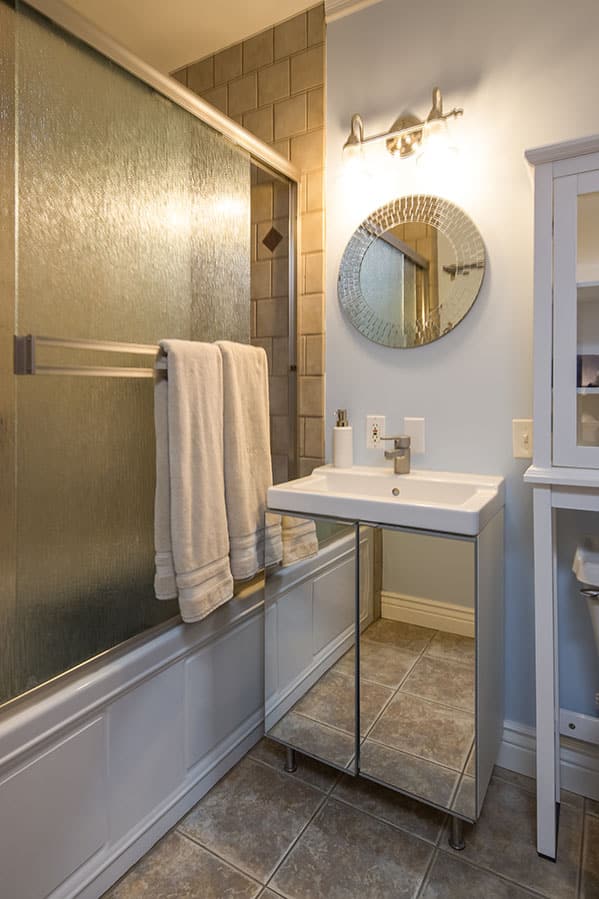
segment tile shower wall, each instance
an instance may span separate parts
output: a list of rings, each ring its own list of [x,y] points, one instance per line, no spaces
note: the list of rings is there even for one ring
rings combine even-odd
[[[291,160],[302,172],[301,207],[301,263],[298,282],[298,368],[299,380],[298,413],[299,475],[306,474],[323,461],[324,452],[324,265],[323,242],[324,218],[323,182],[324,164],[324,92],[325,52],[324,6],[320,4],[297,16],[244,41],[176,71],[174,77]],[[283,249],[269,253],[259,241],[254,263],[254,301],[256,305],[255,338],[262,342],[272,340],[271,372],[276,379],[277,341],[284,337],[282,304],[276,300],[282,296]],[[259,202],[254,199],[254,222],[263,238],[271,225],[270,208],[258,211]],[[273,429],[274,455],[280,438],[276,425]],[[264,201],[269,204],[268,191],[262,191]],[[276,203],[271,216],[277,219]]]

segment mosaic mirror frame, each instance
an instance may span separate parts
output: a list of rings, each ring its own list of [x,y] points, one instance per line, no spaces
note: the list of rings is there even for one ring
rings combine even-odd
[[[417,194],[398,198],[373,211],[358,227],[348,242],[341,261],[338,279],[338,295],[341,306],[352,324],[364,336],[375,343],[394,348],[411,348],[432,342],[446,335],[461,322],[476,300],[484,277],[486,258],[483,240],[474,223],[458,206],[445,199],[434,196]],[[369,249],[384,233],[407,223],[418,223],[433,227],[445,237],[453,249],[453,263],[444,269],[451,280],[445,298],[427,318],[407,327],[401,327],[381,315],[364,294],[361,281],[362,264]]]

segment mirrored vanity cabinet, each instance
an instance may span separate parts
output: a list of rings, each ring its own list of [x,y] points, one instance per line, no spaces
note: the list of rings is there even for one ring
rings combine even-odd
[[[565,509],[599,513],[599,135],[528,151],[525,156],[534,169],[535,256],[534,267],[534,457],[524,479],[533,486],[534,531],[537,730],[537,842],[539,854],[556,859],[560,792],[560,732],[599,744],[598,720],[560,708],[558,663],[557,528],[558,511]],[[581,538],[599,540],[599,516],[586,516]]]
[[[489,490],[479,484],[489,504],[463,534],[350,518],[307,514],[307,507],[318,509],[316,493],[326,478],[334,482],[335,470],[326,465],[307,478],[269,489],[270,510],[311,520],[319,550],[314,557],[268,571],[266,585],[265,695],[267,735],[287,747],[287,768],[293,770],[296,750],[351,776],[364,778],[451,813],[450,844],[463,849],[462,821],[475,822],[480,814],[503,730],[503,481],[493,478]],[[395,494],[409,493],[410,476],[394,475],[392,469],[378,469],[387,509],[381,517],[401,522],[401,500],[394,506]],[[447,487],[446,507],[461,502],[457,483]]]

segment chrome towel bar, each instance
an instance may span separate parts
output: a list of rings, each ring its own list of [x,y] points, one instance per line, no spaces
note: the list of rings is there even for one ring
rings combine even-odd
[[[80,339],[58,338],[32,335],[14,336],[14,374],[19,375],[34,375],[38,374],[101,377],[140,378],[154,378],[157,371],[166,371],[166,359],[157,360],[154,366],[145,368],[117,366],[74,366],[37,364],[36,351],[38,347],[50,347],[77,350],[156,356],[160,349],[158,345],[154,345]]]

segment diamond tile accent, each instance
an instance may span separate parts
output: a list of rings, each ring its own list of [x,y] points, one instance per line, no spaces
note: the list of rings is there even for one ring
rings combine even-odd
[[[280,243],[284,237],[280,233],[276,228],[272,227],[267,233],[263,239],[262,242],[267,249],[272,253]]]

